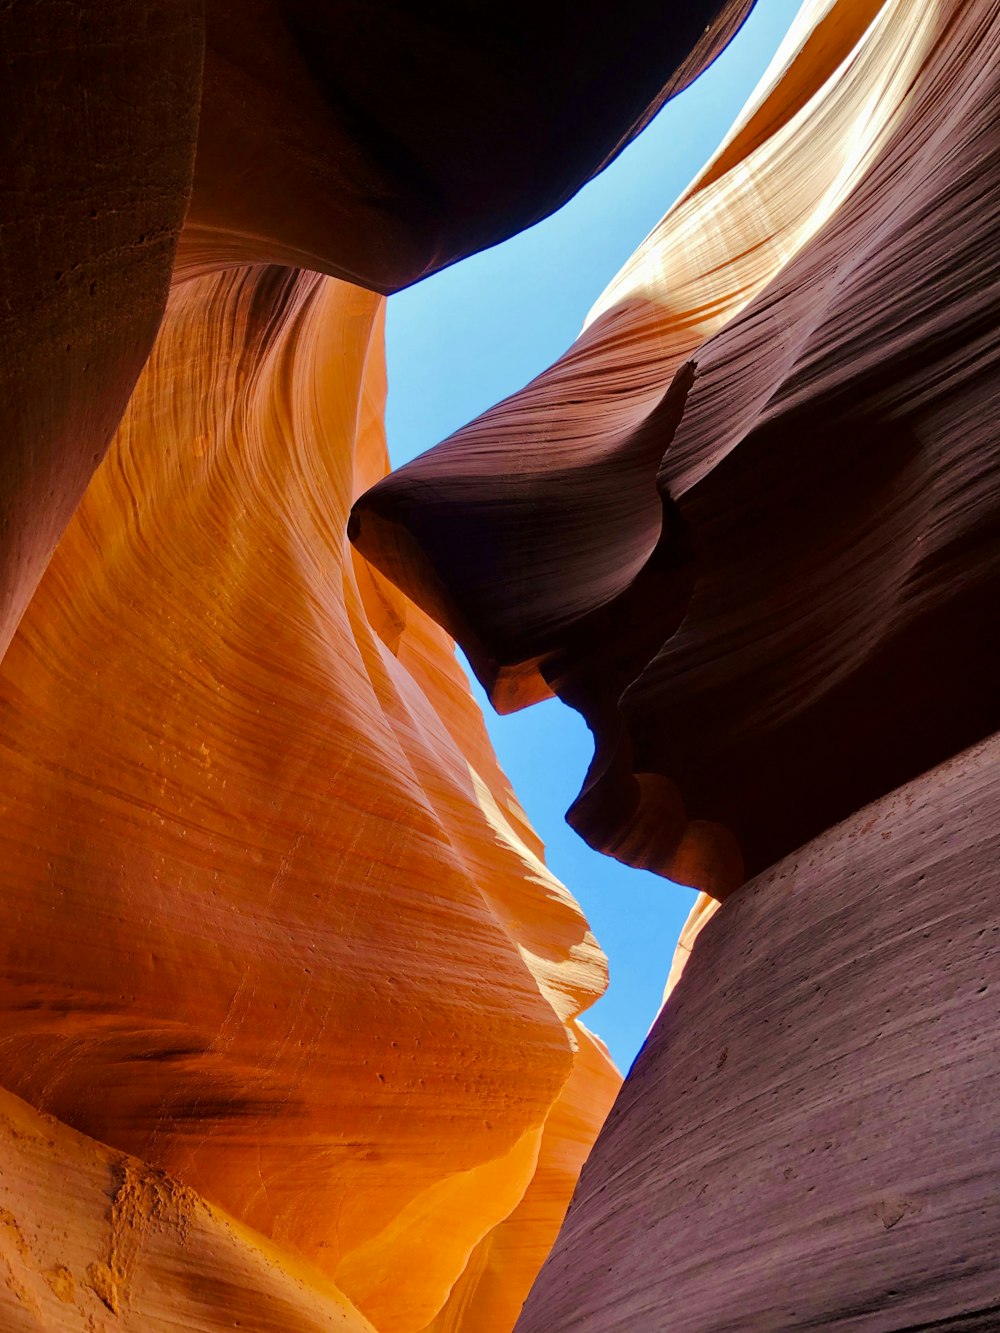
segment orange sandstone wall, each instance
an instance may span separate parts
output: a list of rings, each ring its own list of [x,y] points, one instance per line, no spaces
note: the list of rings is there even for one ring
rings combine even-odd
[[[87,0],[32,0],[0,9],[0,75],[5,129],[0,139],[0,433],[0,649],[2,653],[116,428],[160,324],[172,273],[207,273],[234,264],[291,263],[389,292],[510,235],[554,210],[618,153],[661,103],[687,84],[721,50],[743,20],[753,0],[692,0],[679,10],[652,0],[622,0],[612,8],[517,0],[487,9],[468,0],[428,10],[391,0]]]
[[[573,1071],[550,1115],[542,1137],[535,1173],[516,1210],[480,1242],[440,1314],[428,1327],[427,1333],[467,1333],[512,1327],[527,1292],[547,1256],[552,1242],[552,1217],[562,1216],[593,1143],[595,1132],[610,1111],[621,1081],[604,1044],[580,1023],[573,1024],[573,1033],[579,1044]]]
[[[4,1140],[3,1318],[9,1328],[216,1327],[228,1309],[254,1327],[506,1331],[555,1234],[578,1170],[619,1081],[605,1050],[575,1019],[605,986],[605,963],[575,903],[544,867],[542,849],[501,773],[445,633],[346,543],[349,505],[385,473],[380,298],[346,284],[391,291],[545,216],[613,157],[663,101],[691,80],[734,34],[752,0],[698,0],[678,11],[651,0],[581,10],[531,3],[420,14],[392,0],[362,5],[301,0],[98,2],[39,1],[0,12],[6,123],[0,150],[0,427],[0,902],[3,906],[0,1086],[18,1126]],[[112,1235],[100,1259],[102,1190]]]
[[[541,847],[497,765],[447,636],[349,547],[345,526],[352,498],[384,472],[382,298],[335,280],[275,267],[245,267],[175,285],[161,333],[109,453],[67,530],[0,668],[0,897],[5,909],[0,1086],[76,1130],[169,1174],[351,1301],[379,1333],[416,1333],[429,1327],[506,1331],[561,1221],[577,1171],[619,1083],[611,1062],[574,1019],[606,986],[606,964],[574,900],[544,867]],[[488,1313],[435,1325],[456,1284]],[[481,1271],[503,1296],[476,1295]]]
[[[582,1173],[567,1220],[515,1326],[520,1333],[740,1333],[744,1330],[993,1330],[1000,1327],[997,1269],[1000,938],[1000,505],[1000,8],[995,0],[808,0],[774,65],[725,144],[603,295],[575,346],[531,384],[360,498],[351,525],[358,549],[459,636],[498,706],[515,709],[554,691],[584,714],[595,735],[595,758],[569,819],[595,847],[703,889],[679,947],[663,1008]]]

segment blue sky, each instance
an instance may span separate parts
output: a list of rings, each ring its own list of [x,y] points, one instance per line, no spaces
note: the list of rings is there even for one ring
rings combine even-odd
[[[389,299],[387,312],[388,442],[394,467],[417,455],[526,383],[570,346],[597,296],[717,147],[768,63],[798,9],[800,0],[760,0],[732,45],[695,84],[671,102],[613,164],[552,217],[503,244],[471,258]],[[676,939],[696,895],[653,874],[632,870],[590,850],[564,823],[564,813],[579,790],[592,750],[589,733],[579,716],[555,699],[508,717],[497,717],[476,683],[494,746],[531,820],[546,843],[548,863],[579,900],[610,962],[611,984],[608,993],[583,1019],[606,1040],[622,1072],[628,1069],[659,1006]]]

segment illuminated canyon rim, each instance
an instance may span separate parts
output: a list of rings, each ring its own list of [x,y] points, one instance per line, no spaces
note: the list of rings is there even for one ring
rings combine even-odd
[[[319,1333],[764,1333],[1000,1329],[1000,631],[1000,0],[806,0],[726,139],[602,293],[572,347],[526,386],[395,472],[386,450],[385,298],[552,215],[712,64],[746,21],[753,0],[405,4],[394,0],[15,0],[0,7],[0,412],[4,426],[0,478],[0,1246],[1,1333]],[[607,986],[607,960],[498,763],[455,642],[501,713],[557,696],[587,720],[595,750],[567,819],[591,848],[700,892],[675,953],[661,1012],[625,1082],[584,1016]]]

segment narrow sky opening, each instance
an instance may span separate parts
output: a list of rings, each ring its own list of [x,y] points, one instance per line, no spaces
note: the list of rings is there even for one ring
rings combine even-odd
[[[703,76],[670,103],[610,167],[553,216],[499,246],[475,256],[389,299],[387,312],[388,444],[394,467],[421,453],[524,384],[561,355],[577,336],[589,308],[629,256],[716,149],[769,62],[798,9],[800,0],[760,0],[732,44]],[[474,682],[494,746],[527,813],[546,844],[548,864],[577,897],[610,961],[611,983],[608,993],[583,1019],[604,1038],[623,1073],[630,1066],[658,1009],[676,940],[695,895],[652,874],[632,870],[590,850],[565,824],[563,816],[580,786],[592,753],[589,731],[576,713],[554,700],[507,717],[498,717]]]

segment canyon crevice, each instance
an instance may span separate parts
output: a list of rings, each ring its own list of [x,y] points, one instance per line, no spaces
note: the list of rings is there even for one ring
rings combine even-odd
[[[597,848],[720,896],[863,805],[1000,726],[997,686],[998,525],[996,508],[997,314],[997,66],[1000,17],[992,5],[892,3],[876,5],[818,0],[805,6],[767,78],[722,147],[597,303],[577,344],[529,386],[377,485],[354,509],[355,544],[468,645],[471,662],[501,709],[555,692],[581,711],[596,735],[596,760],[570,821]],[[611,646],[578,628],[609,616]],[[473,527],[488,534],[481,556],[468,539]]]
[[[995,436],[1000,400],[1000,7],[995,0],[807,0],[765,77],[719,149],[596,302],[576,343],[531,383],[414,461],[390,473],[385,428],[385,296],[511,235],[556,210],[720,53],[752,3],[480,6],[170,0],[37,2],[0,10],[0,60],[9,111],[0,158],[0,421],[0,895],[5,925],[0,987],[0,1324],[14,1333],[207,1332],[237,1326],[273,1333],[715,1333],[743,1329],[984,1330],[999,1326],[997,1172],[1000,802],[1000,466]],[[588,721],[595,755],[567,818],[591,847],[700,891],[646,1045],[625,1081],[581,1017],[607,986],[607,961],[502,771],[454,649],[457,640],[500,712],[558,696]]]

